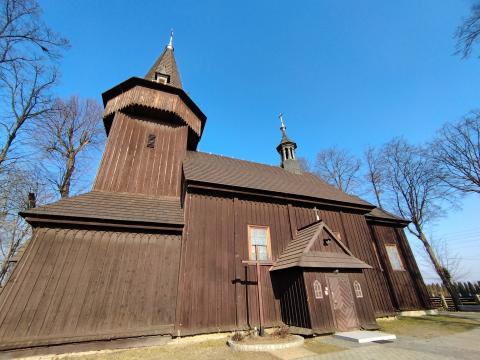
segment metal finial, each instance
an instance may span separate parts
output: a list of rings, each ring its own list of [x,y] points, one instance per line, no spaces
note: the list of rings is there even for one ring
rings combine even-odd
[[[318,208],[317,210],[316,205],[313,209],[315,213],[316,219],[318,222],[320,219],[320,215],[319,217]]]
[[[167,46],[167,48],[174,50],[173,49],[173,36],[174,34],[173,29],[171,29],[169,43]]]
[[[286,129],[286,127],[283,120],[283,113],[280,113],[279,116],[278,116],[281,122],[281,129],[284,130]]]

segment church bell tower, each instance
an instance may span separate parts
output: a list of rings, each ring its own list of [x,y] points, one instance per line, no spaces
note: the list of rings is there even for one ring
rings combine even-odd
[[[145,78],[132,77],[102,94],[105,109],[103,114],[105,127],[108,137],[102,160],[97,174],[93,190],[112,192],[122,192],[155,196],[168,196],[179,197],[181,193],[182,163],[187,150],[196,150],[204,128],[206,117],[183,89],[174,55],[173,32],[168,44],[160,56],[147,73]]]

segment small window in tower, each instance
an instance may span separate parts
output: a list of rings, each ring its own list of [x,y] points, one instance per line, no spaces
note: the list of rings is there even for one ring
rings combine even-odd
[[[322,299],[323,297],[322,287],[320,282],[317,280],[315,280],[313,284],[314,293],[315,299]]]
[[[166,84],[170,82],[170,76],[166,74],[160,72],[156,72],[155,75],[155,81],[159,83]]]
[[[153,134],[149,134],[147,140],[147,145],[145,145],[149,148],[153,148],[151,149],[155,148],[155,144],[156,136]]]
[[[363,295],[360,283],[358,281],[354,281],[354,284],[353,284],[356,297],[359,298],[363,298]]]

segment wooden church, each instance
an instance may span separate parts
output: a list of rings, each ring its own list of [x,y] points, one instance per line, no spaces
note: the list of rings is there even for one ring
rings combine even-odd
[[[196,151],[206,123],[206,116],[183,89],[171,41],[144,78],[133,77],[103,93],[105,129],[108,139],[93,187],[90,192],[26,211],[22,215],[33,228],[33,235],[0,295],[0,350],[162,335],[181,336],[288,324],[293,331],[303,334],[320,334],[355,328],[374,329],[377,317],[393,315],[399,311],[429,308],[429,302],[424,283],[403,231],[408,222],[385,212],[357,197],[341,192],[310,173],[302,172],[296,157],[296,143],[288,138],[285,125],[281,125],[281,140],[277,148],[282,164],[277,167]]]

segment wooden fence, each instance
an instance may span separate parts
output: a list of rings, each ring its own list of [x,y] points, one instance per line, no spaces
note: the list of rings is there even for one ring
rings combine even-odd
[[[454,303],[449,293],[443,285],[434,283],[427,285],[427,288],[430,296],[430,300],[433,308],[438,309],[444,309],[446,308],[450,311],[455,311]],[[462,305],[478,305],[480,302],[480,281],[478,282],[455,282],[454,286],[461,301]]]

